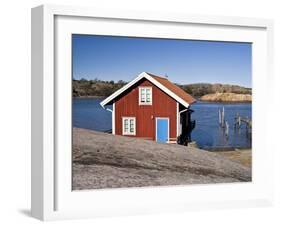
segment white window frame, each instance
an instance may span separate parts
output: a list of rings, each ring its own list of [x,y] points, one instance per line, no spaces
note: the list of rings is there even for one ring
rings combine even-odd
[[[152,90],[152,86],[140,86],[139,89],[139,99],[138,97],[139,101],[139,105],[152,105],[153,97]],[[146,89],[150,89],[151,95],[151,101],[149,102],[146,101]],[[141,102],[141,90],[144,89],[145,91],[145,102]]]
[[[136,117],[122,117],[122,135],[136,135]],[[130,122],[130,120],[134,119],[132,120],[134,120],[134,131],[132,132],[130,132],[130,123],[129,123],[128,124],[129,131],[125,131],[125,120],[129,120],[127,121]]]

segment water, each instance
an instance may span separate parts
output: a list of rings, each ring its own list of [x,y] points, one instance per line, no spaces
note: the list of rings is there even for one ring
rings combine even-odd
[[[111,112],[107,111],[108,110],[103,109],[99,103],[104,99],[100,98],[83,98],[79,99],[75,98],[73,100],[73,126],[75,127],[89,129],[99,131],[106,131],[111,129],[112,124],[112,116]]]
[[[240,129],[235,129],[234,125],[237,112],[240,116],[245,117],[251,118],[252,112],[252,108],[250,103],[234,103],[229,104],[223,103],[214,103],[198,102],[191,107],[194,111],[191,118],[196,120],[196,126],[192,133],[192,140],[195,140],[200,148],[206,149],[219,148],[251,148],[251,138],[247,132],[245,124],[242,124]],[[228,137],[225,136],[225,130],[219,126],[219,122],[218,111],[223,108],[224,106],[225,112],[225,119],[229,125],[229,130]]]
[[[245,125],[242,125],[240,129],[234,129],[234,122],[236,113],[243,117],[247,117],[251,118],[252,108],[250,103],[234,103],[236,104],[198,102],[192,105],[191,109],[193,109],[192,119],[196,119],[196,126],[191,135],[192,139],[196,142],[199,147],[204,149],[227,148],[251,148],[251,139],[247,134]],[[102,100],[102,98],[82,98],[80,99],[73,99],[73,126],[76,127],[90,129],[100,131],[106,131],[111,129],[111,112],[104,110],[99,104]],[[228,137],[225,136],[224,131],[219,125],[218,112],[223,106],[225,110],[225,119],[229,125],[229,132]]]

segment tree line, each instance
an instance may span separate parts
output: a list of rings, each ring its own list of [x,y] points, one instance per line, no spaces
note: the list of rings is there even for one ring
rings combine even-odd
[[[72,85],[73,97],[99,96],[109,96],[117,90],[124,86],[127,82],[120,80],[116,82],[112,80],[110,81],[105,81],[97,79],[91,80],[83,79],[77,80],[73,79]],[[180,87],[186,92],[195,97],[200,97],[207,94],[216,93],[228,93],[247,94],[251,94],[252,92],[251,88],[241,87],[243,86],[224,84],[197,83],[195,84],[190,84],[182,85],[176,84]]]

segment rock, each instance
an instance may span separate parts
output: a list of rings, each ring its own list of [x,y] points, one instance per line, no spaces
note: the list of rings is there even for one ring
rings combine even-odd
[[[208,94],[201,97],[200,100],[203,101],[221,102],[251,102],[252,100],[252,95],[250,94],[245,94],[227,93],[216,93],[212,94]]]
[[[74,190],[83,189],[131,187],[170,185],[201,184],[212,183],[241,182],[251,181],[251,168],[246,167],[223,156],[213,153],[188,146],[184,146],[173,144],[160,144],[153,141],[145,140],[138,138],[132,138],[104,133],[83,129],[73,128],[73,163],[72,167],[73,181],[72,186]]]
[[[188,147],[197,148],[198,148],[198,146],[196,142],[197,141],[193,141],[189,143],[188,142]]]

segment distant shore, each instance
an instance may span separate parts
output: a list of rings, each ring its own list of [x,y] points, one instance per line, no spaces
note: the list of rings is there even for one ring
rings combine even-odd
[[[198,99],[202,101],[215,102],[230,102],[251,103],[252,101],[252,95],[250,94],[245,94],[227,93],[215,93],[211,94],[207,94],[199,98],[201,99]]]
[[[71,98],[76,99],[93,99],[102,98],[106,98],[106,96],[74,96]]]
[[[208,94],[202,97],[196,97],[197,100],[201,102],[219,103],[251,103],[251,100],[247,100],[235,99],[230,99],[232,100],[225,98],[227,99],[216,98],[212,98],[208,95],[212,95],[213,94]],[[99,99],[106,98],[106,96],[88,95],[90,96],[74,96],[71,98],[76,99]],[[244,94],[239,94],[242,95]]]
[[[72,86],[73,96],[82,98],[83,97],[87,98],[89,95],[89,98],[102,97],[109,96],[116,91],[123,87],[127,82],[121,80],[117,82],[112,80],[113,81],[105,81],[96,79],[92,80],[84,80],[86,79],[77,80],[73,79]],[[196,83],[194,84],[176,84],[183,90],[187,93],[194,97],[202,97],[205,95],[220,93],[231,93],[245,95],[247,94],[252,95],[252,88],[243,87],[238,85],[224,84],[214,83],[216,84],[206,83]]]

